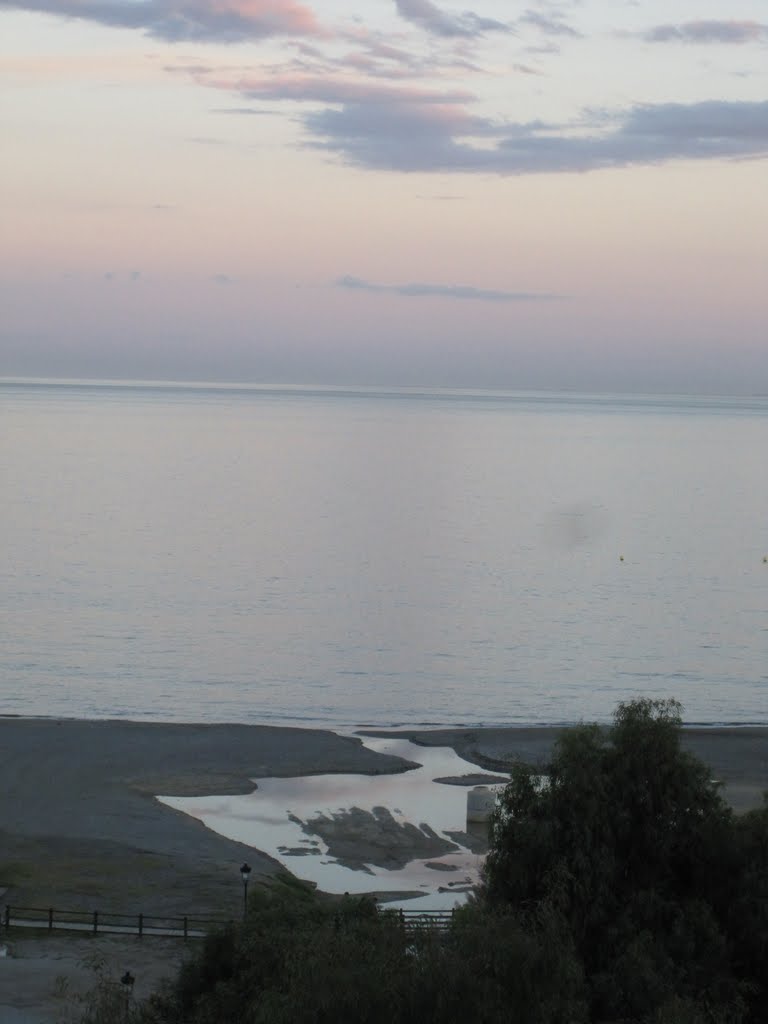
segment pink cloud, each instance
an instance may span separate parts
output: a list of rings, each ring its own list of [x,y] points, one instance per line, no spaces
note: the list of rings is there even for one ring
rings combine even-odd
[[[290,0],[204,0],[202,7],[208,6],[212,13],[223,18],[233,15],[253,24],[262,30],[272,28],[271,34],[283,34],[316,35],[320,34],[320,29],[314,14],[308,7]]]
[[[296,0],[188,0],[184,4],[174,0],[143,0],[139,3],[125,3],[118,0],[0,0],[0,7],[45,13],[61,17],[95,22],[112,27],[143,30],[147,35],[171,42],[193,41],[200,42],[234,42],[279,35],[322,35],[322,31],[311,9]]]

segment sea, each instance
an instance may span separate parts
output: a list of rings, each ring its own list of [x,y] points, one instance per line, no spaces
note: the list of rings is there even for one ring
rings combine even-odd
[[[187,722],[238,722],[335,728],[557,724],[609,720],[618,703],[640,696],[678,699],[688,724],[766,724],[768,717],[768,397],[704,397],[421,389],[8,380],[0,382],[0,529],[2,544],[0,659],[0,714]]]

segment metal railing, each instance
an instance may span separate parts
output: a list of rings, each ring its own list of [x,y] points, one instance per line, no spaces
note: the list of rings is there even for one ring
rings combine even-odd
[[[453,919],[453,911],[427,910],[413,910],[401,909],[388,912],[398,915],[404,928],[409,931],[438,930],[443,931],[449,928]],[[387,913],[386,904],[380,908],[382,913]]]

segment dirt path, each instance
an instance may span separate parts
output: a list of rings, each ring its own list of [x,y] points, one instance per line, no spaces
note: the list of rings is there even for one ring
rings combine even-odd
[[[77,1020],[82,1009],[81,999],[94,988],[100,976],[118,981],[128,970],[135,979],[133,998],[143,999],[158,988],[164,978],[171,978],[184,958],[195,946],[180,941],[68,936],[52,938],[20,938],[15,934],[0,941],[0,949],[6,948],[6,956],[0,955],[0,1021],[4,1024],[54,1024]]]

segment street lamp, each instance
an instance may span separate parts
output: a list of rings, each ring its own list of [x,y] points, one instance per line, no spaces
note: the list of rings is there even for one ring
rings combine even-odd
[[[243,883],[243,892],[244,896],[243,911],[243,920],[246,920],[247,916],[247,897],[249,877],[252,869],[246,862],[240,867],[240,872]]]
[[[127,969],[126,971],[120,980],[124,988],[126,994],[125,1009],[125,1020],[128,1021],[130,1012],[130,1002],[134,984],[135,982],[135,978]]]

